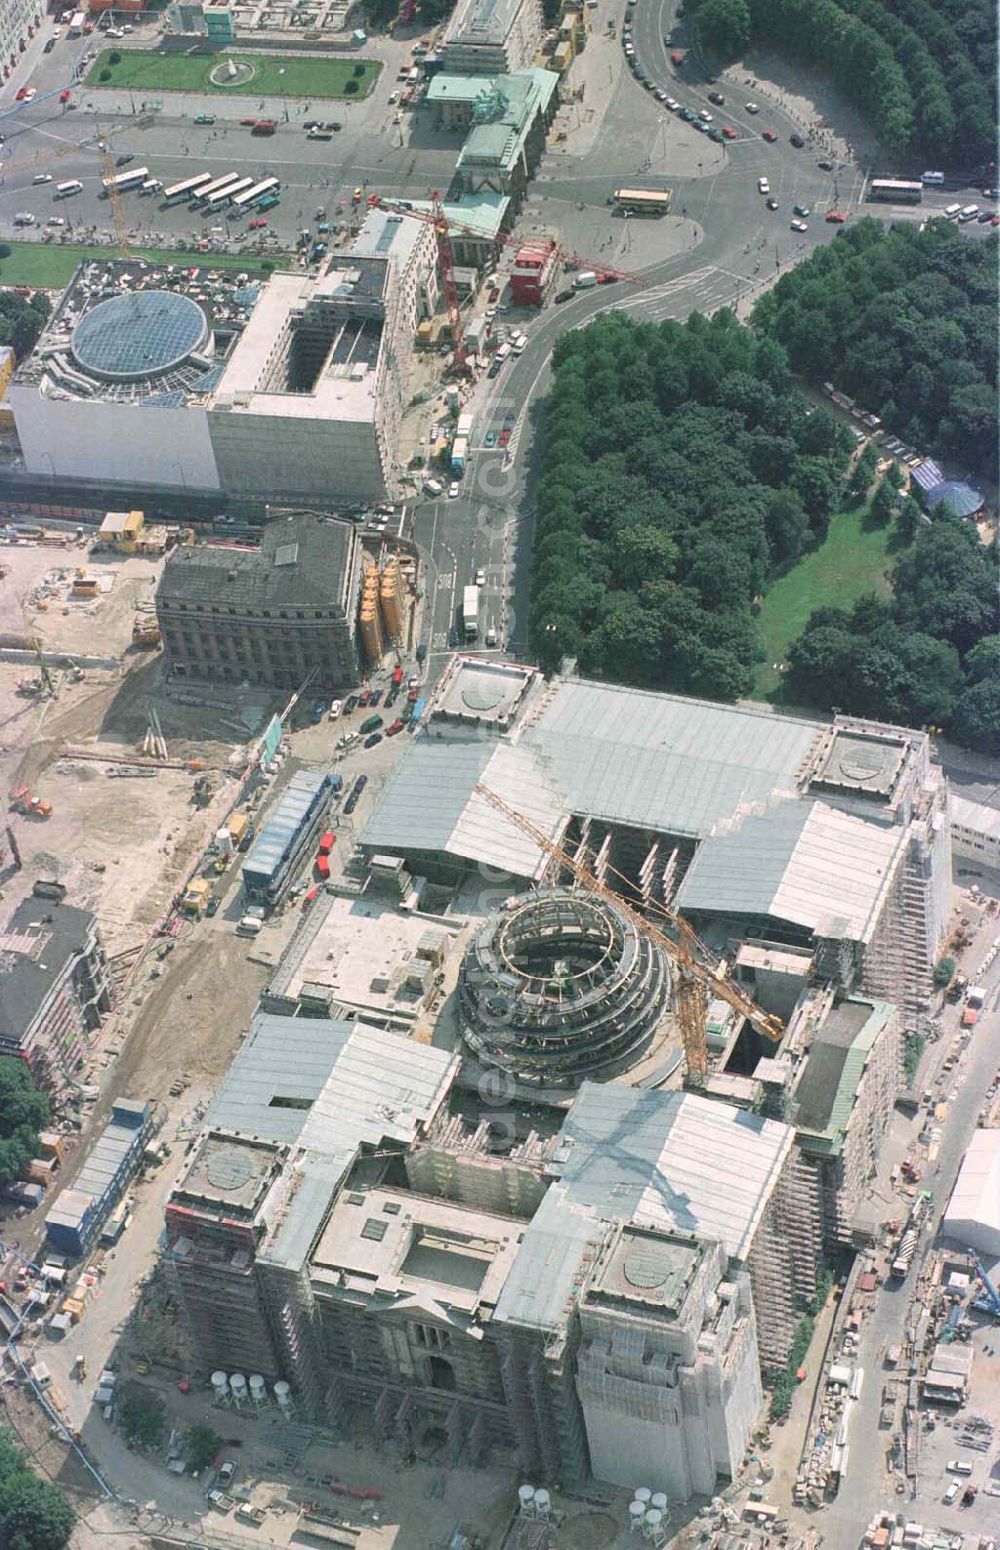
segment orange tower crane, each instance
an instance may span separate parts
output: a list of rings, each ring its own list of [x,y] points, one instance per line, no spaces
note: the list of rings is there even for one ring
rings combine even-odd
[[[677,937],[668,936],[616,892],[598,880],[588,866],[554,841],[483,783],[476,784],[475,792],[528,838],[532,840],[545,855],[570,872],[576,882],[587,891],[610,902],[630,919],[637,929],[658,945],[674,963],[678,981],[677,1010],[689,1084],[703,1086],[708,1070],[706,1023],[707,997],[709,993],[721,999],[746,1018],[763,1037],[772,1042],[780,1040],[784,1027],[779,1019],[763,1011],[742,989],[721,973],[718,962],[690,925],[677,913],[658,905],[660,912]]]

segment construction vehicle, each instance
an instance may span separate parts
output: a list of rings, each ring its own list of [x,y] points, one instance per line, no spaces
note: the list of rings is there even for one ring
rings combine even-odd
[[[132,633],[132,644],[142,649],[153,649],[161,643],[161,630],[155,618],[148,616],[139,616],[134,621]]]
[[[204,912],[211,893],[211,886],[207,879],[198,878],[193,880],[186,889],[181,900],[181,908],[187,914],[196,918],[200,918]]]
[[[990,1313],[996,1319],[1000,1320],[1000,1294],[994,1286],[982,1261],[977,1255],[973,1255],[973,1261],[976,1275],[983,1288],[983,1293],[976,1301],[974,1306],[977,1311]]]
[[[711,952],[683,917],[661,904],[655,907],[677,938],[668,936],[612,889],[601,883],[581,859],[554,841],[488,787],[478,782],[474,792],[536,844],[560,869],[566,870],[583,889],[606,900],[630,919],[634,926],[662,949],[674,964],[678,982],[677,1009],[689,1085],[703,1085],[709,1072],[706,1025],[707,993],[725,1001],[770,1042],[779,1042],[784,1029],[779,1019],[763,1011],[740,987],[725,977]],[[609,868],[627,887],[629,880]]]
[[[31,792],[28,786],[20,786],[10,792],[10,809],[26,817],[34,817],[45,819],[50,817],[53,810],[51,804]]]

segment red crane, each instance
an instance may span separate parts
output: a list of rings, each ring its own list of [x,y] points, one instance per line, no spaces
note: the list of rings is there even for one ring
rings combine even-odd
[[[434,226],[436,234],[443,292],[451,332],[456,370],[467,374],[468,366],[451,242],[451,233],[481,238],[481,232],[461,222],[447,219],[440,193],[431,194],[432,214],[412,208],[405,203],[374,195],[369,196],[368,205],[404,214]],[[643,276],[584,258],[553,243],[553,253],[566,267],[592,269],[605,279],[640,284],[645,283]],[[519,248],[525,245],[525,239],[497,233],[496,242]]]
[[[454,369],[458,374],[467,375],[469,370],[451,245],[449,223],[445,215],[440,194],[435,191],[431,196],[433,220],[437,241],[439,265],[446,309],[450,327],[453,352]]]

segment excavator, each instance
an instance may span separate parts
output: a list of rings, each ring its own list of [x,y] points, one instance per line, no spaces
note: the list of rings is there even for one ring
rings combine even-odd
[[[475,793],[531,840],[560,869],[567,870],[582,889],[611,903],[672,960],[677,977],[677,1012],[685,1058],[687,1082],[692,1087],[704,1086],[708,1073],[706,1018],[709,995],[720,998],[741,1015],[768,1041],[776,1044],[784,1034],[781,1020],[761,1009],[738,985],[726,977],[711,951],[682,916],[662,905],[655,906],[671,936],[631,905],[622,895],[602,883],[582,860],[552,839],[484,783],[476,784]],[[629,881],[609,867],[626,887]]]

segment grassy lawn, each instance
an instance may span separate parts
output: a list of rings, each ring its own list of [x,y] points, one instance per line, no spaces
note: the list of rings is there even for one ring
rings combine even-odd
[[[361,99],[369,94],[382,68],[378,61],[349,58],[320,58],[313,56],[278,56],[261,54],[223,55],[216,52],[197,55],[126,49],[102,51],[88,71],[88,87],[122,88],[240,96],[321,99],[342,99],[348,96],[344,88],[354,77],[355,65],[364,65],[364,73],[357,78],[358,92],[349,95]],[[230,85],[215,85],[210,76],[230,56],[237,65],[247,64],[253,67],[253,77]],[[111,64],[111,53],[120,52],[119,63]],[[110,79],[100,79],[105,71],[110,72]]]
[[[24,285],[47,289],[59,289],[67,284],[79,262],[92,258],[108,260],[116,256],[115,251],[107,246],[65,245],[45,245],[37,243],[10,243],[11,255],[0,261],[0,285]],[[171,249],[136,249],[133,256],[142,257],[159,264],[173,264],[186,267],[196,265],[254,270],[263,261],[270,261],[278,268],[286,267],[283,255],[268,254],[264,260],[249,254],[238,255],[188,252]]]
[[[756,699],[777,699],[782,679],[772,666],[783,659],[792,641],[802,632],[812,612],[821,607],[849,608],[865,593],[889,593],[888,576],[895,559],[898,544],[892,524],[882,527],[867,527],[867,503],[835,514],[824,544],[804,557],[794,568],[773,583],[764,598],[757,624],[767,657],[759,666],[753,693]]]

